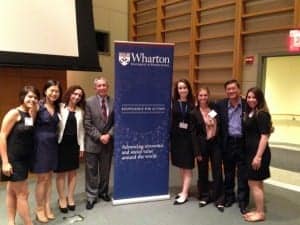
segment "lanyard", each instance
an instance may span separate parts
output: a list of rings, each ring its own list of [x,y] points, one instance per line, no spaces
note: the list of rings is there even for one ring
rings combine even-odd
[[[179,100],[180,111],[184,120],[185,116],[187,113],[188,107],[186,103],[184,110],[183,107],[183,103],[180,101]]]

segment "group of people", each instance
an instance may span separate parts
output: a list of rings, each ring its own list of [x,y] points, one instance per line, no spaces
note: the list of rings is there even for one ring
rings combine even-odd
[[[263,180],[270,176],[269,168],[271,155],[268,143],[268,139],[273,130],[271,117],[262,91],[256,87],[251,88],[247,91],[246,99],[241,97],[240,85],[237,80],[229,80],[224,85],[227,98],[214,102],[210,102],[210,90],[206,87],[200,87],[194,100],[191,86],[188,80],[180,79],[175,84],[173,94],[171,136],[171,160],[173,165],[179,168],[182,180],[182,191],[176,195],[174,205],[180,205],[187,202],[192,179],[192,171],[197,161],[198,173],[198,179],[199,207],[203,207],[213,201],[218,210],[223,212],[225,207],[230,207],[237,200],[241,213],[246,221],[253,222],[265,220]],[[248,211],[249,197],[249,188],[254,200],[255,206],[254,210]],[[212,183],[209,179],[209,170],[211,168]],[[237,194],[235,194],[235,178],[237,182]]]
[[[3,118],[0,134],[0,146],[1,166],[0,181],[7,181],[6,201],[8,217],[8,225],[14,225],[17,211],[25,225],[32,225],[28,200],[29,193],[27,180],[29,171],[36,174],[36,186],[35,190],[36,208],[35,213],[37,221],[45,223],[56,218],[50,206],[52,178],[54,172],[56,176],[56,185],[58,196],[57,206],[62,213],[66,213],[70,210],[74,211],[76,207],[74,196],[76,184],[76,171],[79,167],[79,161],[85,154],[87,203],[86,208],[91,210],[99,196],[106,201],[111,201],[108,192],[108,185],[113,146],[112,148],[113,124],[113,102],[108,96],[108,81],[103,77],[99,77],[94,80],[96,95],[86,100],[83,88],[78,85],[71,86],[62,94],[62,89],[59,81],[49,80],[43,87],[41,100],[39,90],[33,86],[24,86],[19,94],[19,106],[10,110]]]
[[[10,110],[3,118],[0,135],[1,181],[7,181],[7,194],[6,201],[9,225],[14,225],[17,211],[23,220],[25,225],[32,225],[28,201],[29,194],[27,180],[29,171],[35,174],[37,179],[35,192],[36,206],[35,216],[38,221],[45,223],[56,218],[50,206],[52,175],[56,173],[56,185],[58,196],[57,206],[62,213],[75,210],[76,206],[74,195],[76,184],[76,171],[79,167],[79,161],[85,154],[85,180],[87,200],[85,209],[92,210],[99,197],[107,202],[111,200],[108,192],[110,170],[113,152],[113,99],[108,96],[108,81],[103,77],[99,77],[94,80],[95,95],[86,100],[83,88],[77,85],[70,86],[62,96],[62,87],[58,81],[50,80],[44,86],[41,100],[39,91],[34,86],[24,86],[19,95],[20,106]],[[192,179],[192,171],[196,162],[198,170],[199,207],[203,207],[213,201],[218,210],[223,212],[225,207],[229,207],[237,200],[242,214],[247,221],[260,221],[265,219],[264,202],[263,180],[269,177],[270,151],[268,144],[268,138],[272,131],[271,118],[262,91],[257,88],[249,89],[244,100],[240,94],[240,87],[237,80],[228,80],[224,86],[227,98],[214,103],[210,101],[210,90],[206,87],[199,88],[195,101],[189,80],[181,79],[175,83],[172,103],[171,148],[171,160],[173,165],[180,168],[182,180],[182,191],[175,197],[174,205],[180,205],[187,202]],[[254,199],[255,207],[254,211],[247,211],[249,200],[249,187]],[[236,196],[234,191],[236,170],[238,186]],[[209,182],[209,171],[211,167],[213,181]]]

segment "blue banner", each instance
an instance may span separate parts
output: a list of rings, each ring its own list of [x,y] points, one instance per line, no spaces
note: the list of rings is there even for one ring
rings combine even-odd
[[[114,143],[114,179],[113,204],[118,204],[165,199],[169,198],[169,137],[171,94],[173,65],[173,54],[174,48],[173,44],[144,43],[132,42],[115,42],[115,110]]]

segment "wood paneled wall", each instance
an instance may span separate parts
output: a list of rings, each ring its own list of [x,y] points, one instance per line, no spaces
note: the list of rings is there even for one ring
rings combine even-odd
[[[43,88],[43,87],[47,80],[51,79],[60,81],[62,85],[64,91],[66,87],[66,71],[52,70],[33,69],[13,68],[0,68],[0,82],[1,86],[0,91],[0,120],[2,120],[3,115],[10,109],[19,105],[18,97],[20,89],[25,85],[33,85],[39,89],[41,93]]]
[[[243,82],[243,59],[246,51],[253,50],[253,40],[265,39],[265,41],[256,44],[263,50],[266,46],[272,47],[271,40],[268,41],[268,37],[273,35],[280,36],[279,40],[281,49],[285,48],[284,37],[288,37],[288,29],[300,28],[300,0],[129,0],[130,11],[129,16],[129,40],[136,41],[163,42],[168,42],[175,43],[174,76],[174,80],[183,77],[189,78],[192,83],[195,90],[201,85],[208,86],[211,90],[213,98],[218,98],[223,97],[224,93],[223,86],[224,81],[233,78]]]

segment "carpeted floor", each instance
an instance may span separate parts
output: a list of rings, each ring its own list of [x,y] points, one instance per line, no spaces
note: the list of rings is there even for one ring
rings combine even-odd
[[[79,171],[78,184],[76,191],[76,195],[77,207],[74,213],[63,214],[59,213],[57,206],[57,196],[54,183],[53,184],[53,208],[57,218],[47,224],[52,225],[61,225],[74,223],[80,225],[216,225],[220,224],[225,225],[234,225],[247,224],[240,214],[236,203],[230,208],[226,208],[224,213],[220,212],[211,204],[203,208],[198,208],[197,192],[194,184],[191,192],[191,196],[186,204],[178,206],[173,206],[174,196],[179,190],[178,184],[180,183],[177,170],[173,168],[170,169],[170,193],[172,198],[168,200],[126,205],[114,206],[110,203],[99,201],[95,206],[93,210],[88,211],[85,209],[84,176],[82,167]],[[267,225],[296,225],[300,224],[300,193],[265,184],[266,200],[267,220],[261,223]],[[0,186],[0,225],[7,225],[7,220],[5,202],[5,187],[2,183]],[[34,218],[34,186],[35,184],[33,176],[30,180],[30,196],[29,200],[32,214],[32,218]],[[76,217],[73,215],[80,215],[85,218],[81,221],[75,222]],[[21,225],[19,217],[16,225]],[[35,220],[34,224],[38,224]]]

